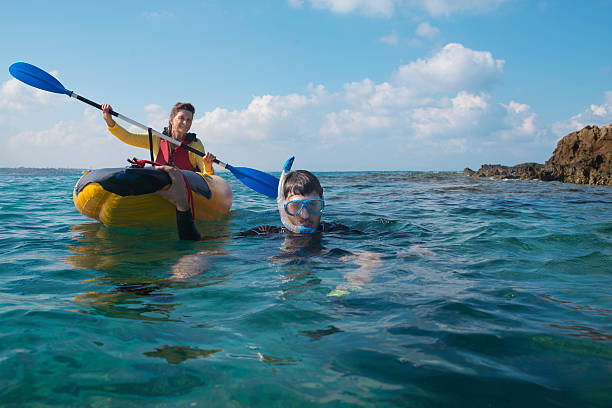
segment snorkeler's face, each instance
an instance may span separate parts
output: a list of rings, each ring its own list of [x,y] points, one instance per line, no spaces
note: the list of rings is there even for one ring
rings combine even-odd
[[[322,213],[313,214],[308,210],[305,204],[297,215],[293,216],[287,213],[286,216],[290,223],[297,226],[303,226],[311,228],[315,230],[319,227]],[[283,205],[291,201],[296,200],[321,199],[321,197],[315,192],[305,195],[290,195],[286,197]]]

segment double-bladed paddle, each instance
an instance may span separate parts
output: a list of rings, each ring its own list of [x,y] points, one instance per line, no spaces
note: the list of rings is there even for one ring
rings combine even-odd
[[[19,62],[12,64],[9,68],[9,72],[17,79],[29,85],[39,89],[55,93],[64,94],[101,110],[101,105],[79,95],[72,91],[68,90],[54,77],[40,68],[25,62]],[[215,163],[227,169],[239,180],[248,187],[259,193],[263,194],[269,197],[276,198],[279,180],[275,177],[267,173],[254,169],[243,167],[234,167],[228,164],[215,159]],[[181,146],[191,152],[203,157],[204,153],[157,131],[151,129],[152,133],[176,145]],[[110,114],[142,129],[148,130],[148,127],[118,113],[111,110]]]

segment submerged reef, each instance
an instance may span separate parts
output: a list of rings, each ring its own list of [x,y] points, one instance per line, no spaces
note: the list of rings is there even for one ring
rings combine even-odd
[[[475,177],[488,177],[498,179],[519,179],[528,180],[537,179],[545,181],[557,181],[580,184],[603,185],[612,185],[612,124],[600,127],[594,126],[587,126],[580,130],[569,134],[561,139],[551,157],[545,164],[533,163],[524,163],[513,166],[505,166],[497,164],[484,164],[477,172],[467,168],[462,173]]]

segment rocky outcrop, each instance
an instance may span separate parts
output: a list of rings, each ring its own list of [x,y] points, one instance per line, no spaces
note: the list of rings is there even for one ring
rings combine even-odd
[[[463,172],[464,174],[475,177],[487,177],[499,179],[538,179],[546,181],[558,181],[582,184],[605,185],[612,185],[612,124],[600,128],[596,126],[588,126],[579,131],[571,133],[560,140],[552,156],[545,164],[531,163],[525,163],[510,167],[499,165],[483,165],[476,173],[467,167]]]
[[[559,141],[553,155],[545,164],[545,168],[542,174],[542,180],[556,180],[581,184],[612,185],[612,124],[599,128],[595,126],[588,126],[579,131],[571,133]]]
[[[524,163],[512,167],[500,165],[501,164],[488,164],[482,165],[480,169],[475,172],[468,168],[464,169],[463,173],[470,176],[477,177],[486,177],[500,179],[520,179],[524,180],[539,179],[544,166],[544,165],[536,163]]]

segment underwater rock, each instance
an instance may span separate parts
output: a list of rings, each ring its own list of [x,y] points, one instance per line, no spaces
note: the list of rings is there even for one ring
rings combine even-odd
[[[594,126],[587,126],[581,130],[568,134],[559,141],[556,148],[551,157],[545,164],[533,163],[525,163],[514,166],[509,166],[485,164],[476,172],[468,168],[464,169],[463,174],[474,177],[486,177],[498,179],[520,179],[524,180],[535,179],[546,181],[557,181],[581,184],[606,185],[612,185],[612,124],[600,127]]]

